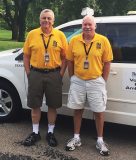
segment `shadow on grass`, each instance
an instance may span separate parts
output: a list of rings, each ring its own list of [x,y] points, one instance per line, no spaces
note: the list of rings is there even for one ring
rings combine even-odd
[[[12,39],[8,38],[0,38],[0,41],[12,41]]]

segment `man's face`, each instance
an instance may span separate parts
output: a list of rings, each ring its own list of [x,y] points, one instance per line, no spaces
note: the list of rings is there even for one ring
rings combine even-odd
[[[46,12],[42,14],[40,18],[40,24],[42,28],[51,28],[54,23],[54,18],[52,12]]]
[[[87,34],[91,33],[94,33],[96,28],[96,24],[95,24],[94,20],[89,17],[87,17],[83,19],[82,27],[83,33],[87,33],[85,34],[89,33]]]

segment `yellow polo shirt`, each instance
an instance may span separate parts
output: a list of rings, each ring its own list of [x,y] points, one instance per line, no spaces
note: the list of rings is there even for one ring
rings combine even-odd
[[[55,68],[59,66],[61,66],[61,54],[64,54],[65,57],[66,51],[68,47],[67,41],[65,36],[64,33],[59,30],[53,28],[51,34],[49,35],[48,36],[43,33],[40,27],[29,32],[25,42],[23,50],[24,54],[28,55],[30,54],[31,56],[30,63],[33,67],[40,68],[51,68],[49,69]],[[45,62],[44,57],[45,53],[45,49],[41,34],[44,34],[44,40],[47,47],[48,39],[49,41],[49,36],[51,35],[50,41],[47,50],[47,54],[48,52],[50,60],[46,65]]]
[[[89,48],[92,41],[92,46],[88,55],[89,67],[88,69],[84,69],[84,62],[86,59],[86,53],[84,47],[84,43],[85,43],[82,37],[82,32],[81,34],[74,36],[71,40],[69,44],[68,50],[68,54],[65,56],[68,58],[66,59],[74,62],[74,74],[78,77],[85,80],[96,78],[102,75],[103,66],[104,62],[108,62],[113,60],[113,55],[112,51],[111,46],[108,39],[106,37],[96,33],[90,44],[86,45],[87,52]]]

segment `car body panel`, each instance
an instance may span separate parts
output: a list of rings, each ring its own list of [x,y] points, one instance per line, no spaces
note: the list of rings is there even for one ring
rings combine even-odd
[[[135,99],[136,91],[136,59],[134,56],[134,62],[132,62],[133,58],[129,61],[118,61],[116,60],[111,63],[111,68],[108,80],[106,85],[108,94],[107,108],[105,112],[105,121],[110,122],[129,125],[136,126],[136,97]],[[23,64],[23,59],[17,60],[17,57],[21,55],[23,51],[21,50],[15,53],[12,53],[13,50],[10,51],[0,52],[0,78],[4,78],[10,81],[15,87],[18,92],[24,109],[28,108],[27,105],[27,91],[28,83]],[[114,17],[96,17],[97,27],[97,32],[105,35],[109,38],[107,33],[101,29],[101,25],[108,26],[108,24],[123,24],[121,25],[128,24],[136,24],[136,16],[118,16]],[[81,27],[82,19],[66,23],[55,28],[62,30],[66,34],[68,41],[75,35],[81,33]],[[67,102],[68,92],[70,83],[67,69],[63,79],[63,107],[57,110],[59,114],[68,115],[73,115],[73,110],[67,108]],[[83,118],[93,119],[94,117],[92,111],[87,108],[84,113]],[[134,47],[134,53],[135,51],[136,43],[135,41],[136,37],[134,32],[134,38],[130,44],[127,42],[127,49],[131,49],[133,53],[132,47]],[[125,50],[124,45],[126,47],[125,40],[130,41],[124,37],[124,41],[120,40],[118,46],[120,48]],[[44,98],[43,106],[42,107],[42,111],[47,111],[46,103],[46,99]],[[117,32],[115,33],[120,34],[117,29],[118,25],[114,27]],[[106,32],[108,29],[106,27]],[[119,36],[124,36],[123,34]],[[131,30],[130,27],[128,30]],[[127,31],[127,27],[125,31]],[[136,53],[132,54],[135,55]]]

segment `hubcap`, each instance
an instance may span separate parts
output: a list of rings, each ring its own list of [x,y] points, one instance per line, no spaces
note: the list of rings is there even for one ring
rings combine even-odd
[[[8,92],[7,92],[4,90],[0,89],[0,116],[6,116],[11,112],[13,105],[12,99]]]

